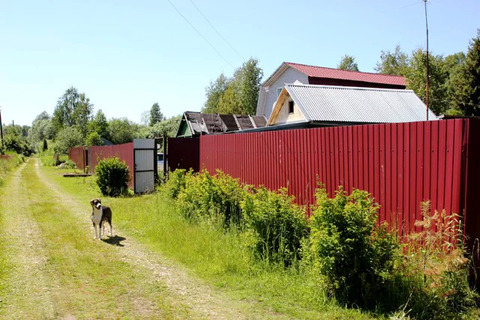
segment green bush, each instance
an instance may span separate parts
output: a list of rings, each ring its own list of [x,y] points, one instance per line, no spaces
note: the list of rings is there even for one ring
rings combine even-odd
[[[69,169],[76,169],[77,167],[76,163],[73,161],[69,159],[67,159],[64,163],[64,168]]]
[[[242,202],[242,207],[247,227],[253,231],[256,237],[255,250],[256,254],[262,259],[277,263],[282,263],[286,266],[290,265],[296,260],[300,260],[300,252],[302,240],[309,235],[309,229],[307,223],[305,210],[293,204],[293,197],[287,195],[287,189],[280,189],[278,193],[266,189],[262,187],[250,193],[246,193],[245,198]]]
[[[240,205],[244,195],[244,191],[238,180],[231,177],[218,170],[216,176],[211,175],[206,171],[195,175],[189,174],[185,175],[185,187],[179,191],[177,201],[179,212],[187,218],[197,221],[204,220],[220,222],[225,227],[230,227],[232,226],[241,227],[243,223],[243,219]],[[180,180],[179,186],[181,186],[182,181]]]
[[[4,146],[6,150],[7,151],[11,151],[19,154],[23,154],[25,156],[30,156],[34,151],[32,147],[28,144],[25,138],[19,135],[15,134],[11,133],[13,134],[6,134],[4,138]]]
[[[330,290],[340,303],[363,308],[372,309],[376,307],[379,301],[385,294],[390,282],[398,246],[395,236],[389,232],[385,224],[376,225],[378,217],[378,207],[367,192],[355,189],[350,196],[340,187],[333,199],[328,198],[325,188],[319,188],[316,195],[317,199],[317,204],[312,220],[311,230],[310,249],[316,258],[316,266],[321,274],[325,276]]]
[[[175,171],[171,172],[168,173],[167,179],[166,183],[162,186],[162,188],[170,198],[175,199],[177,198],[179,193],[184,189],[185,189],[186,177],[187,173],[185,169],[176,169]],[[189,171],[188,174],[192,176],[192,171]]]
[[[129,173],[129,169],[127,165],[117,157],[109,158],[99,161],[99,162],[95,169],[95,173],[97,177],[96,182],[99,187],[102,194],[106,196],[116,197],[128,194],[128,183],[130,179]]]

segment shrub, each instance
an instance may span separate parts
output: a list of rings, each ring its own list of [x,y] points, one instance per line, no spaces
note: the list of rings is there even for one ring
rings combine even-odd
[[[23,154],[25,156],[30,156],[34,151],[30,145],[27,142],[24,137],[21,136],[13,133],[9,134],[6,134],[4,138],[4,146],[7,151],[11,151],[19,154]]]
[[[385,292],[389,283],[390,274],[393,270],[398,244],[393,234],[389,232],[385,224],[376,225],[378,207],[367,192],[355,189],[350,196],[340,187],[333,199],[328,198],[325,188],[318,188],[316,196],[317,206],[314,211],[311,228],[310,249],[316,258],[315,265],[321,274],[325,276],[329,289],[340,303],[350,306],[358,306],[363,308],[372,309]]]
[[[210,175],[206,170],[201,173],[196,175],[188,174],[185,177],[185,187],[179,191],[177,202],[180,213],[189,219],[198,221],[203,220],[216,221],[222,223],[223,227],[228,227],[232,226],[241,227],[243,223],[243,219],[241,210],[240,203],[244,195],[244,191],[238,180],[218,171],[216,176]],[[180,180],[179,185],[184,182]]]
[[[127,165],[117,157],[112,158],[108,158],[100,161],[99,162],[95,169],[95,173],[97,176],[96,182],[99,187],[102,194],[106,196],[118,197],[119,196],[128,194],[128,183],[130,179],[129,173],[129,169]]]
[[[309,230],[307,224],[305,211],[292,203],[294,198],[287,195],[287,189],[281,189],[278,193],[262,188],[247,194],[242,202],[242,207],[246,222],[248,228],[252,229],[256,236],[255,251],[260,258],[269,261],[282,263],[286,266],[290,265],[294,261],[300,259],[300,251],[302,240],[308,236]]]
[[[76,169],[77,167],[76,163],[72,160],[68,159],[64,162],[64,168],[67,169]]]
[[[175,171],[171,172],[168,173],[167,180],[165,184],[164,184],[162,188],[170,198],[175,199],[177,198],[179,193],[185,188],[186,174],[187,174],[186,169],[176,169]],[[192,175],[192,171],[191,170],[187,173],[190,175]]]

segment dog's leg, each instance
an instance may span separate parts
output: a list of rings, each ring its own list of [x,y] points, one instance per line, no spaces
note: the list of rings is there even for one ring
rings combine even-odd
[[[103,225],[102,221],[100,221],[99,230],[99,240],[103,239],[102,238],[102,231]]]
[[[94,229],[94,239],[98,238],[97,237],[97,229],[95,223],[92,222]]]

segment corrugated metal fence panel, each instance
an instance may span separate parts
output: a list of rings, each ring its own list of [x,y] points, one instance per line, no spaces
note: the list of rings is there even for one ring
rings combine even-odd
[[[103,159],[113,157],[117,157],[126,163],[130,170],[130,181],[129,183],[130,187],[133,187],[134,162],[133,155],[133,142],[129,143],[117,145],[107,146],[92,146],[89,150],[89,154],[90,172],[93,173],[99,161]]]
[[[188,170],[191,168],[195,171],[199,171],[199,152],[200,154],[199,145],[200,141],[199,138],[168,138],[168,165],[171,171],[178,169],[184,169]]]
[[[88,161],[85,147],[80,146],[80,147],[71,148],[69,151],[69,159],[75,162],[78,168],[82,170],[86,167]]]
[[[466,126],[470,123],[468,119],[438,121],[306,129],[251,133],[202,136],[200,140],[200,166],[211,172],[219,169],[250,184],[261,185],[271,189],[287,187],[290,194],[294,195],[298,204],[313,204],[315,200],[314,193],[318,182],[324,183],[331,196],[341,184],[349,193],[354,188],[368,190],[380,205],[380,218],[399,228],[400,234],[415,229],[414,222],[421,218],[419,206],[422,201],[431,200],[432,209],[461,213],[465,205],[462,188],[465,165],[462,164]],[[480,158],[479,149],[470,147],[470,154]],[[475,134],[480,135],[479,131],[475,126]],[[479,125],[479,121],[475,120],[475,124]]]
[[[480,266],[480,256],[477,250],[480,242],[478,240],[480,237],[480,199],[479,201],[480,188],[480,119],[476,118],[469,121],[465,131],[467,132],[464,142],[466,154],[463,165],[467,174],[463,177],[461,183],[464,188],[461,191],[460,195],[461,201],[466,201],[465,216],[465,224],[466,234],[471,237],[469,240],[471,244],[476,244],[475,248],[470,247],[475,254],[476,261],[476,265]],[[477,275],[480,270],[477,266]]]

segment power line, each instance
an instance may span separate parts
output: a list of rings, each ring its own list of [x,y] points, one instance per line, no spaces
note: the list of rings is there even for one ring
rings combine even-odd
[[[235,69],[231,63],[225,58],[209,40],[198,30],[195,27],[184,15],[180,12],[170,0],[167,0],[169,3],[180,16],[188,23],[191,27],[218,55],[233,69]]]
[[[243,56],[232,46],[229,42],[213,25],[210,21],[202,12],[196,5],[193,1],[194,0],[190,0],[190,1],[195,8],[199,13],[207,22],[210,26],[217,34],[217,35],[221,37],[224,41],[237,55],[239,57],[243,60],[241,61],[245,60]]]

